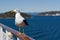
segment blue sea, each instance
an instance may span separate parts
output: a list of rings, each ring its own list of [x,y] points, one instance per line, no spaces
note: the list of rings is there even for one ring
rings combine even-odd
[[[37,40],[60,40],[60,16],[33,16],[32,18],[28,18],[26,19],[29,25],[25,27],[24,26],[25,32],[25,34]],[[14,19],[0,19],[0,23],[4,23],[3,24],[8,26],[18,31],[18,27],[14,25],[16,24],[15,23]]]

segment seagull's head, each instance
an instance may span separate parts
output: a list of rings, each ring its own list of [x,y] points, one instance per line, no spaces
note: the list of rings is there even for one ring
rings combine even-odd
[[[10,12],[16,13],[21,11],[19,9],[15,9]]]

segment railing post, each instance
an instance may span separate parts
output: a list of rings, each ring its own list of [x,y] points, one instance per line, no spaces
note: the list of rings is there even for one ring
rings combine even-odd
[[[18,38],[17,36],[17,40],[21,40]]]

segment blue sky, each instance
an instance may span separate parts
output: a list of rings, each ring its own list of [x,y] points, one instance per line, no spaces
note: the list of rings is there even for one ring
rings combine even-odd
[[[3,12],[15,9],[19,9],[23,12],[39,12],[52,11],[60,11],[60,0],[0,0],[0,12]]]

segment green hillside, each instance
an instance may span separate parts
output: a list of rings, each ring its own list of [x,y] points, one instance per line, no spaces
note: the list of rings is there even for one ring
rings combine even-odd
[[[15,17],[15,13],[11,13],[11,11],[3,13],[0,13],[0,18],[14,18]],[[25,13],[21,12],[21,15],[26,18],[29,17],[30,18],[32,16],[27,13]]]

